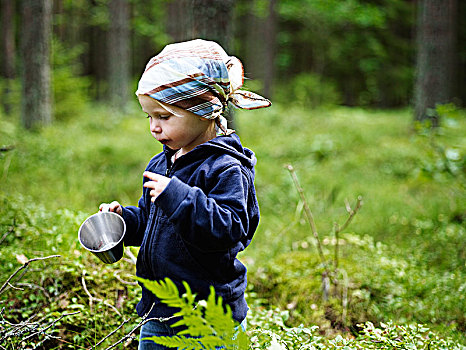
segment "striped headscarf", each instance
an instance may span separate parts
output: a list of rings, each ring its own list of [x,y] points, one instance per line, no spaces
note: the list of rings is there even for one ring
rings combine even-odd
[[[222,114],[226,107],[228,102],[239,108],[246,109],[253,109],[269,107],[272,103],[260,95],[240,89],[244,81],[244,73],[241,61],[233,56],[228,56],[221,46],[214,42],[197,39],[195,40],[167,45],[159,54],[150,59],[139,82],[136,95],[148,95],[158,101],[187,110],[207,119],[223,118]]]

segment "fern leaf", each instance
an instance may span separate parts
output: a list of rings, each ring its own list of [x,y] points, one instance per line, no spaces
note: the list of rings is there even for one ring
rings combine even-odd
[[[155,295],[164,303],[169,306],[173,307],[177,307],[182,308],[185,304],[182,299],[179,295],[178,290],[175,284],[168,277],[163,281],[152,281],[138,277],[136,277],[137,280],[143,283],[145,287]]]
[[[231,308],[226,304],[226,311],[221,297],[216,295],[213,287],[211,287],[211,290],[207,300],[207,304],[205,314],[205,319],[207,323],[213,326],[216,334],[226,336],[233,336],[234,332],[234,321],[233,323]]]
[[[194,338],[190,338],[177,336],[152,336],[154,337],[144,338],[144,340],[151,340],[157,344],[172,348],[177,348],[189,350],[205,349],[198,339]]]
[[[168,278],[160,282],[146,280],[141,278],[136,278],[140,281],[166,305],[180,308],[180,310],[173,315],[180,317],[178,321],[170,326],[174,328],[180,326],[187,327],[175,336],[171,337],[157,337],[145,338],[153,341],[158,344],[170,347],[176,347],[180,349],[192,350],[203,349],[213,349],[220,347],[227,349],[248,349],[249,345],[249,339],[244,332],[236,327],[232,315],[231,309],[228,305],[224,306],[222,297],[216,295],[214,287],[211,286],[209,295],[206,301],[199,302],[195,308],[196,296],[192,292],[188,284],[183,282],[185,292],[181,298],[176,285]]]
[[[187,328],[178,334],[188,334],[194,336],[209,335],[213,333],[212,329],[203,319],[201,315],[197,315],[195,316],[186,316],[181,320],[175,323],[172,327],[175,327],[183,325]]]

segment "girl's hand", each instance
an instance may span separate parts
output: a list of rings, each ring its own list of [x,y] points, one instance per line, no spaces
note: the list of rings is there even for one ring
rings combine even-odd
[[[142,175],[152,181],[149,181],[145,182],[143,186],[152,190],[150,192],[151,200],[153,203],[155,200],[166,187],[170,181],[172,179],[158,174],[146,171]]]
[[[114,212],[120,215],[121,217],[122,213],[122,206],[116,201],[114,201],[109,204],[107,203],[102,203],[99,207],[99,212],[105,211],[109,211]]]

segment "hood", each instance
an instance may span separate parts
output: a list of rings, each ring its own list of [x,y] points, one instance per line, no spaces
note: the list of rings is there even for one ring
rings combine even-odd
[[[247,148],[243,147],[237,134],[233,134],[226,136],[219,136],[207,142],[200,145],[196,146],[194,150],[188,153],[188,154],[192,152],[192,156],[198,152],[193,152],[197,150],[202,154],[204,150],[211,152],[218,152],[232,156],[240,161],[242,165],[250,169],[253,169],[257,162],[254,152]],[[168,157],[172,155],[177,150],[172,150],[165,146],[164,145],[164,150]]]

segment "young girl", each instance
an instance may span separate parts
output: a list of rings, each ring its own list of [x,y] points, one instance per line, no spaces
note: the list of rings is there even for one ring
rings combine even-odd
[[[223,115],[228,102],[239,108],[252,109],[270,106],[270,101],[254,93],[239,90],[243,83],[243,70],[241,62],[235,57],[228,56],[218,44],[200,39],[166,46],[163,51],[149,61],[138,85],[137,96],[143,111],[149,117],[151,134],[163,145],[163,151],[151,159],[143,175],[143,193],[137,207],[131,206],[123,207],[117,202],[102,205],[124,217],[127,228],[125,245],[140,246],[137,262],[137,275],[145,279],[160,280],[169,277],[183,293],[182,281],[186,281],[200,298],[207,298],[210,286],[214,286],[216,292],[231,309],[235,320],[241,323],[245,319],[248,308],[244,295],[247,283],[245,266],[237,259],[237,254],[249,245],[259,222],[259,210],[254,185],[254,167],[257,162],[253,152],[242,147],[239,137],[231,130],[226,128],[226,121]],[[142,285],[142,297],[137,306],[138,315],[155,319],[142,326],[141,338],[175,334],[170,327],[175,310],[164,305]],[[140,341],[139,349],[164,349],[152,341]]]

